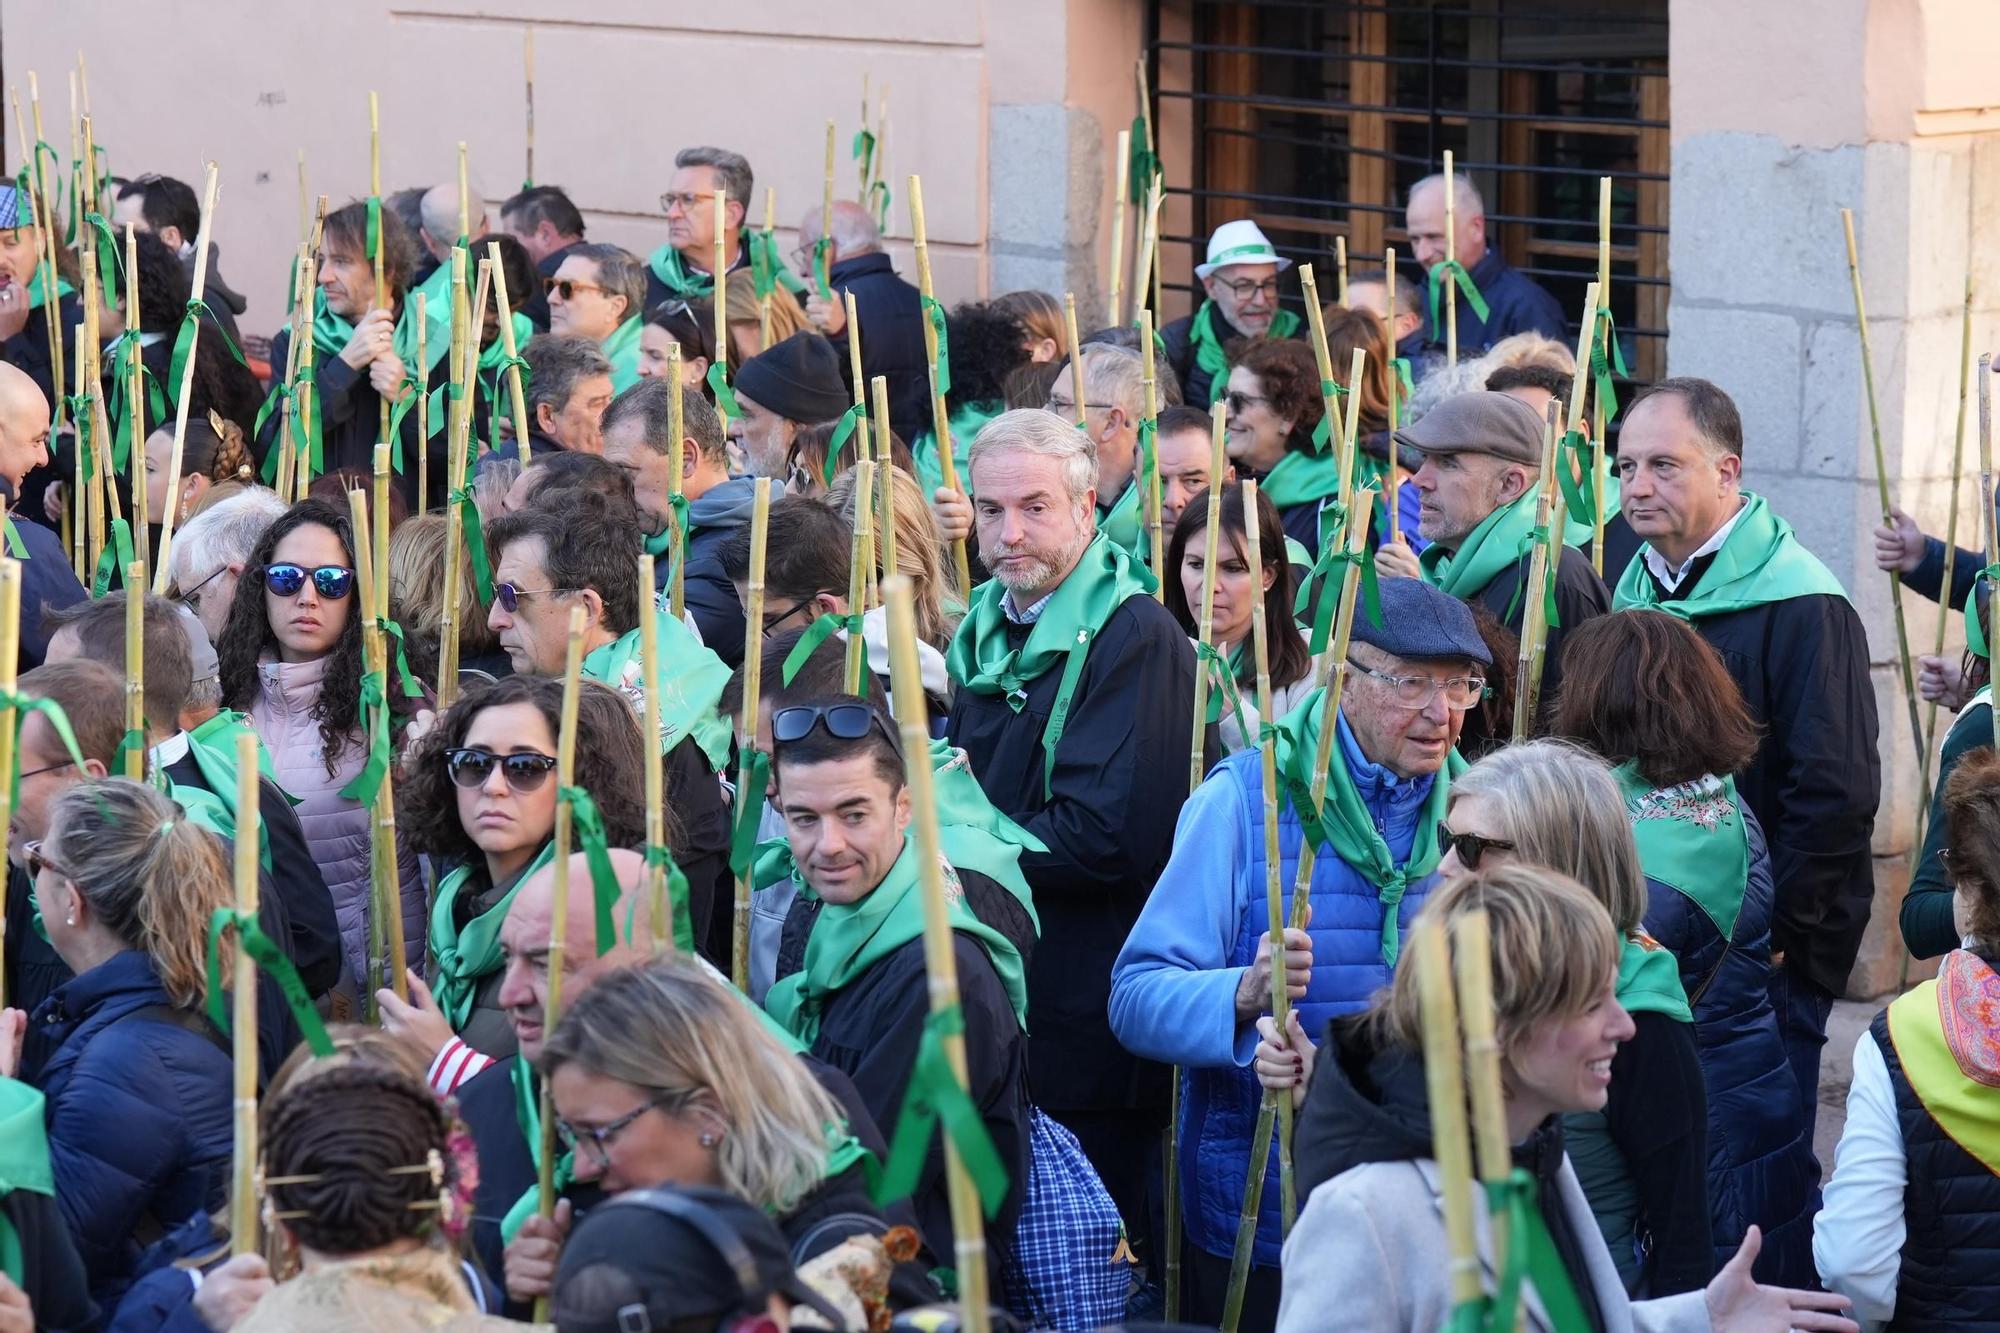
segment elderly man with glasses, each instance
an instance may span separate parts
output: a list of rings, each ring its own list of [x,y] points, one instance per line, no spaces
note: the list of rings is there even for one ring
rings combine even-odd
[[[1254,220],[1236,220],[1221,225],[1209,239],[1206,262],[1195,267],[1207,297],[1192,315],[1166,324],[1159,331],[1164,353],[1180,378],[1185,402],[1202,407],[1220,398],[1228,386],[1227,344],[1240,337],[1295,338],[1301,327],[1300,315],[1279,308],[1279,275],[1293,263],[1279,255]]]
[[[1323,718],[1324,687],[1277,724],[1273,744],[1280,778],[1280,881],[1290,896],[1308,832],[1315,850],[1305,927],[1285,931],[1281,948],[1293,1046],[1338,1015],[1359,1011],[1390,981],[1408,930],[1435,880],[1449,781],[1466,766],[1454,748],[1467,711],[1484,696],[1491,655],[1464,603],[1415,579],[1382,580],[1380,621],[1356,616],[1324,798],[1316,812],[1307,808]],[[1129,1051],[1183,1068],[1179,1153],[1187,1237],[1185,1318],[1202,1323],[1220,1317],[1260,1094],[1251,1062],[1271,999],[1273,941],[1268,931],[1261,746],[1238,753],[1219,765],[1182,808],[1174,850],[1114,966],[1109,1010],[1113,1031]],[[1280,1231],[1276,1153],[1271,1154],[1244,1313],[1246,1327],[1270,1327],[1278,1307]]]

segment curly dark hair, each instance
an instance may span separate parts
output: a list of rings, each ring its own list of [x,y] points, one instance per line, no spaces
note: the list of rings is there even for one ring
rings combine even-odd
[[[1298,339],[1257,338],[1232,340],[1228,348],[1230,367],[1241,366],[1257,375],[1272,414],[1293,420],[1293,427],[1286,441],[1287,452],[1312,452],[1311,435],[1325,413],[1314,354],[1309,346]]]
[[[258,695],[260,659],[278,647],[266,610],[263,570],[272,560],[276,546],[291,532],[312,525],[328,529],[338,538],[349,566],[353,567],[355,546],[349,514],[323,501],[310,498],[293,506],[267,528],[253,550],[237,586],[218,649],[221,688],[226,707],[247,710]],[[330,660],[310,716],[318,723],[327,776],[335,775],[342,750],[359,741],[361,681],[364,671],[358,580],[344,628],[328,655]]]
[[[965,303],[952,310],[948,324],[948,342],[951,389],[947,396],[950,409],[954,411],[967,404],[989,404],[1004,401],[1008,374],[1028,362],[1026,325],[1017,317],[991,303]]]
[[[395,786],[398,826],[405,845],[438,858],[479,864],[483,855],[460,824],[454,785],[445,767],[445,753],[463,747],[476,717],[486,709],[516,704],[532,705],[542,716],[552,737],[559,734],[563,685],[560,679],[517,675],[469,687],[431,732],[411,747]],[[590,792],[606,827],[609,844],[637,849],[645,844],[644,764],[650,759],[631,703],[611,688],[586,679],[578,698],[576,785]],[[680,844],[671,809],[665,838],[670,846]]]
[[[450,1149],[451,1122],[445,1109],[421,1079],[402,1070],[357,1060],[333,1065],[293,1082],[267,1104],[262,1132],[264,1175],[278,1182],[267,1186],[272,1208],[302,1246],[331,1255],[354,1255],[432,1233],[440,1221],[436,1201],[457,1185],[457,1164]],[[444,1178],[435,1181],[429,1167],[435,1161]]]

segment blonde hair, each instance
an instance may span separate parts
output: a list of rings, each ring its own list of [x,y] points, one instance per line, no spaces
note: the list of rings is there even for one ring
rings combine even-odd
[[[192,821],[180,806],[150,785],[120,777],[74,785],[58,798],[51,812],[49,841],[55,861],[104,926],[124,943],[149,955],[162,986],[176,1006],[193,1009],[207,997],[205,947],[210,915],[232,902],[231,881],[219,839]]]
[[[1514,842],[1517,860],[1555,870],[1588,887],[1604,905],[1622,935],[1638,928],[1647,904],[1645,880],[1622,794],[1605,760],[1567,741],[1543,739],[1509,745],[1480,759],[1450,784],[1450,800],[1476,795],[1492,805],[1500,825],[1499,836]]]
[[[893,480],[897,571],[909,575],[914,582],[916,630],[920,640],[943,652],[955,633],[963,608],[957,604],[964,594],[956,586],[956,576],[943,536],[920,483],[900,467],[889,470]],[[851,467],[838,475],[823,500],[852,527],[854,520],[854,474]],[[881,486],[884,475],[878,467],[875,485]]]
[[[1479,360],[1488,374],[1502,367],[1534,366],[1550,369],[1567,376],[1573,376],[1576,369],[1574,349],[1562,342],[1535,331],[1523,331],[1509,336],[1492,345]]]
[[[1451,878],[1435,887],[1419,915],[1418,923],[1443,922],[1451,948],[1456,948],[1455,922],[1473,911],[1485,911],[1490,929],[1492,1003],[1503,1048],[1527,1037],[1538,1025],[1581,1015],[1600,1000],[1622,954],[1619,938],[1602,903],[1576,881],[1548,868],[1517,863],[1496,864]],[[1422,1048],[1421,992],[1422,958],[1420,951],[1405,949],[1390,987],[1378,999],[1368,1018],[1385,1040],[1414,1049]]]
[[[768,1032],[749,1004],[690,960],[664,958],[640,967],[616,969],[598,980],[570,1006],[544,1044],[541,1062],[544,1078],[573,1063],[596,1075],[664,1096],[663,1109],[674,1115],[706,1110],[723,1124],[715,1164],[725,1190],[782,1217],[826,1179],[830,1138],[844,1122],[844,1113],[791,1050]]]
[[[1051,294],[1037,290],[1018,290],[992,298],[991,307],[1019,321],[1031,340],[1049,339],[1056,348],[1055,358],[1059,361],[1070,353],[1063,307]]]
[[[428,513],[407,518],[390,536],[389,573],[392,616],[404,630],[415,673],[425,680],[435,680],[446,583],[446,544],[449,522],[444,514]],[[461,544],[459,561],[458,641],[461,659],[489,652],[498,644],[482,613],[468,550]]]

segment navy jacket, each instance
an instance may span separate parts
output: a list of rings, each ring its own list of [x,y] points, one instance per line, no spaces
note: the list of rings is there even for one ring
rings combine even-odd
[[[742,665],[745,634],[745,612],[733,582],[723,568],[719,551],[737,528],[749,526],[754,506],[754,480],[748,477],[736,477],[717,485],[689,504],[688,517],[691,529],[687,544],[687,566],[684,581],[685,606],[695,619],[704,644],[733,669]],[[656,561],[656,579],[663,588],[671,575],[671,561]]]
[[[1043,929],[1029,972],[1029,1059],[1034,1100],[1044,1111],[1164,1108],[1168,1101],[1167,1067],[1128,1054],[1111,1032],[1108,1014],[1112,966],[1171,853],[1176,819],[1187,794],[1196,659],[1186,634],[1156,600],[1135,594],[1111,614],[1087,653],[1045,795],[1043,737],[1063,672],[1060,663],[1029,684],[1018,712],[1003,695],[956,691],[947,734],[967,755],[989,799],[1049,848],[1019,858]],[[1025,640],[1027,626],[1011,626],[1009,634]]]
[[[110,1309],[125,1289],[144,1245],[198,1212],[217,1209],[225,1198],[232,1148],[232,1062],[226,1041],[200,1015],[174,1010],[147,954],[128,949],[61,986],[39,1007],[29,1021],[47,1055],[22,1074],[45,1094],[50,1148],[58,1200],[83,1260],[92,1297]]]
[[[1489,248],[1485,256],[1469,269],[1470,277],[1488,306],[1488,317],[1481,321],[1461,290],[1457,297],[1457,344],[1461,357],[1478,354],[1509,335],[1531,330],[1563,342],[1568,337],[1566,316],[1555,298],[1528,276],[1512,268],[1498,252]],[[1433,327],[1427,300],[1420,335],[1422,347],[1444,348],[1447,334],[1443,327]]]
[[[830,269],[829,280],[837,298],[848,292],[853,294],[861,327],[862,371],[870,383],[876,375],[886,377],[892,428],[907,444],[930,425],[929,389],[920,290],[896,274],[889,255],[877,252],[840,260]]]
[[[27,555],[22,564],[19,670],[25,672],[43,664],[48,639],[41,627],[43,611],[65,608],[85,599],[87,592],[75,575],[58,534],[45,524],[29,519],[25,505],[15,510],[13,518]]]
[[[1708,1192],[1716,1269],[1734,1254],[1750,1224],[1759,1225],[1765,1238],[1754,1272],[1758,1282],[1811,1288],[1816,1280],[1811,1248],[1812,1218],[1819,1208],[1818,1172],[1807,1118],[1769,996],[1773,886],[1771,861],[1763,831],[1747,807],[1743,811],[1749,850],[1748,876],[1732,935],[1725,941],[1713,920],[1691,899],[1649,875],[1645,930],[1674,954],[1694,1015],[1694,1034],[1707,1095]]]

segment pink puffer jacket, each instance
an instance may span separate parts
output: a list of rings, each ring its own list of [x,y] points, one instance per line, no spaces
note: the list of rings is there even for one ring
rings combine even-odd
[[[297,799],[296,809],[309,848],[331,892],[341,936],[345,972],[338,993],[357,998],[366,982],[369,932],[371,818],[367,808],[338,794],[364,766],[365,754],[358,728],[350,733],[330,778],[325,767],[319,725],[312,716],[325,670],[326,658],[302,663],[260,662],[258,691],[249,711],[250,722],[271,754],[277,782]],[[413,967],[425,956],[425,894],[415,853],[399,845],[399,871],[406,958]]]

